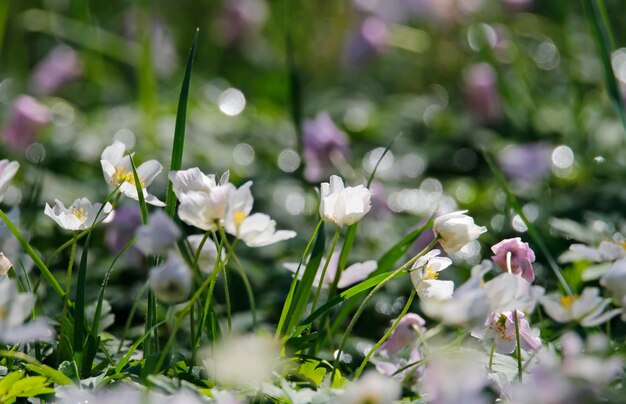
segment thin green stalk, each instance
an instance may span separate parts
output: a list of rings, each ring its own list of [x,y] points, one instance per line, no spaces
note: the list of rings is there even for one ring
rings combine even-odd
[[[353,381],[357,381],[359,377],[372,356],[380,347],[391,335],[396,328],[397,328],[401,321],[408,311],[414,299],[416,292],[417,291],[413,288],[407,301],[403,309],[392,325],[383,336],[369,351],[366,356],[357,370],[353,379]]]
[[[65,296],[63,308],[63,317],[66,316],[69,303],[69,298],[71,286],[72,274],[78,237],[78,233],[74,232],[72,239],[69,262],[67,270],[66,283]]]
[[[229,333],[232,332],[232,314],[230,300],[230,295],[229,291],[227,271],[225,264],[222,268],[223,279],[223,283],[225,298],[227,321],[228,329]]]
[[[520,339],[519,322],[517,312],[517,310],[514,310],[514,319],[516,338],[517,347],[516,348],[517,358],[518,370],[518,374],[519,382],[522,383],[522,379],[523,369],[522,365],[521,346]]]
[[[73,243],[75,243],[74,237],[76,237],[76,242],[84,237],[89,233],[90,229],[86,229],[81,232],[77,233],[74,234],[72,238],[63,244],[53,252],[53,253],[46,261],[46,265],[49,266],[53,263],[54,258],[55,258],[62,252],[69,247],[71,247]]]
[[[337,351],[333,367],[333,373],[330,380],[334,380],[335,374],[338,368],[340,358],[347,339],[356,323],[363,312],[367,304],[380,289],[389,281],[397,276],[400,272],[405,271],[418,259],[432,249],[439,240],[436,236],[427,247],[406,263],[392,272],[370,291],[359,307],[348,325],[344,334],[343,335]]]
[[[131,325],[135,312],[136,312],[141,301],[141,299],[144,294],[149,287],[149,281],[147,281],[141,289],[138,294],[136,299],[135,299],[130,311],[126,322],[124,328],[117,351],[118,355],[120,353],[123,345],[124,340],[125,340]]]
[[[311,312],[315,311],[317,304],[324,282],[327,270],[338,241],[339,237],[341,233],[341,227],[337,227],[337,229],[333,238],[332,243],[325,262],[314,298],[312,305]],[[339,268],[336,268],[336,276],[333,278],[337,278],[339,274]],[[329,294],[329,300],[331,297]]]
[[[490,351],[489,360],[489,370],[492,370],[493,368],[493,361],[496,344],[495,339],[492,342]]]
[[[45,264],[27,241],[26,241],[17,228],[6,215],[2,209],[0,209],[0,217],[20,244],[21,246],[31,258],[35,264],[40,270],[50,285],[61,299],[65,299],[65,292],[59,283],[49,270]]]

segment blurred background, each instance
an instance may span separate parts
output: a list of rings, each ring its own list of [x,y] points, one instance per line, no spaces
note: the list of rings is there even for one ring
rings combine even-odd
[[[454,257],[461,271],[448,275],[454,278],[490,255],[489,247],[505,237],[519,236],[530,242],[524,224],[509,204],[482,155],[493,155],[522,204],[525,213],[541,233],[556,256],[569,246],[549,225],[553,217],[579,221],[601,236],[622,231],[622,208],[626,202],[624,130],[607,97],[600,60],[580,2],[517,0],[366,0],[317,1],[261,0],[158,1],[0,0],[0,157],[20,160],[23,168],[3,203],[21,206],[21,224],[43,248],[55,248],[68,237],[41,215],[43,204],[57,198],[67,204],[81,195],[101,201],[107,193],[98,161],[102,150],[116,138],[134,149],[139,162],[154,158],[169,166],[177,104],[187,54],[197,27],[199,31],[197,54],[192,76],[183,167],[199,166],[204,172],[220,174],[228,169],[234,182],[254,180],[255,210],[270,213],[282,228],[297,230],[299,239],[260,250],[240,250],[251,276],[267,321],[275,321],[292,275],[282,267],[282,262],[297,261],[317,221],[317,185],[337,173],[353,185],[367,179],[389,143],[398,137],[379,165],[374,184],[374,207],[362,224],[350,262],[374,259],[430,215],[464,208],[491,231]],[[606,1],[616,45],[611,59],[618,84],[626,86],[626,16],[621,0]],[[127,202],[101,238],[112,252],[117,252],[140,218],[135,204]],[[401,309],[406,293],[381,294],[368,320],[383,326]],[[125,269],[113,275],[144,281],[146,268],[133,253],[126,256]],[[113,312],[128,311],[127,295],[139,287],[127,282],[112,289]],[[538,254],[537,284],[555,287],[544,257]],[[167,177],[162,172],[151,191],[163,199]],[[93,278],[100,279],[107,265],[94,262]],[[246,301],[234,301],[235,310],[246,311]],[[412,287],[406,284],[391,285],[401,292]]]

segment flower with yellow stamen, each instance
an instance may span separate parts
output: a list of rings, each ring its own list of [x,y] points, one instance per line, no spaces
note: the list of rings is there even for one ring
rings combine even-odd
[[[103,205],[98,203],[92,205],[87,198],[81,198],[76,200],[67,208],[59,200],[55,200],[55,205],[52,207],[46,203],[44,213],[55,221],[63,229],[75,231],[84,230],[92,226],[97,217],[100,221],[107,219],[112,210],[111,204],[107,203],[102,210],[99,217],[97,215]]]
[[[439,273],[453,263],[448,257],[438,257],[440,250],[433,250],[428,253],[416,261],[410,273],[411,279],[419,297],[422,299],[434,298],[442,300],[449,299],[452,295],[454,286],[453,281],[439,280]]]

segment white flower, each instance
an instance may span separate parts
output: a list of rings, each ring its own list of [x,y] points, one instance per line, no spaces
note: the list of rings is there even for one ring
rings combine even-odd
[[[189,170],[174,171],[170,172],[168,176],[173,185],[173,190],[180,202],[178,210],[178,215],[182,221],[192,226],[205,230],[215,230],[222,224],[228,204],[230,193],[235,190],[234,186],[228,182],[228,172],[223,175],[219,184],[216,183],[214,175],[205,175],[197,168],[187,169]]]
[[[8,279],[0,280],[0,341],[8,344],[25,343],[40,340],[50,341],[54,338],[54,330],[47,324],[47,320],[43,318],[39,318],[29,324],[24,324],[25,320],[32,314],[32,310],[35,304],[35,296],[30,293],[19,293],[16,286],[15,281]]]
[[[417,292],[418,296],[422,299],[432,298],[441,299],[448,299],[453,295],[454,283],[451,281],[438,280],[439,272],[450,266],[452,262],[448,257],[436,257],[441,253],[436,248],[418,259],[414,264],[410,273],[411,280]]]
[[[207,239],[204,244],[200,252],[198,262],[198,266],[201,271],[207,273],[211,273],[217,260],[218,252],[217,248],[212,240]],[[195,255],[196,254],[201,242],[204,237],[203,235],[192,235],[187,237],[187,241],[188,241],[192,249],[192,253]]]
[[[319,212],[323,220],[337,224],[338,226],[351,225],[359,221],[371,208],[371,191],[362,185],[354,187],[344,187],[343,180],[339,177],[334,175],[330,177],[330,183],[321,183],[321,198]]]
[[[621,308],[604,312],[605,308],[609,305],[611,299],[604,299],[599,296],[599,289],[594,287],[586,287],[580,296],[576,295],[561,296],[555,295],[547,295],[540,299],[540,302],[549,316],[556,321],[561,323],[576,322],[585,327],[592,327],[604,323],[621,312]]]
[[[136,232],[136,241],[135,246],[146,255],[158,254],[172,247],[181,234],[180,230],[171,218],[160,210],[150,216],[147,224],[138,228]]]
[[[55,221],[58,225],[64,229],[73,231],[84,230],[92,226],[96,218],[98,212],[103,205],[99,203],[91,204],[87,198],[76,199],[67,209],[61,201],[55,199],[55,205],[51,208],[47,203],[43,212]],[[98,218],[102,221],[108,217],[112,210],[111,204],[107,202]]]
[[[12,265],[11,261],[3,254],[5,253],[0,252],[0,276],[3,276],[7,274],[10,269],[11,269]]]
[[[389,404],[394,402],[400,398],[402,391],[400,383],[394,379],[383,375],[372,370],[365,373],[362,378],[348,386],[345,392],[340,398],[340,403],[351,404],[365,403],[378,404]]]
[[[484,288],[488,298],[492,312],[500,313],[518,310],[528,313],[533,312],[537,302],[543,295],[545,291],[543,287],[535,286],[520,276],[510,273],[502,273],[484,284]]]
[[[371,273],[377,269],[377,261],[373,260],[369,260],[361,263],[355,263],[344,269],[337,284],[338,289],[342,289],[355,284],[367,278]],[[339,263],[340,253],[336,252],[331,255],[323,282],[321,287],[327,287],[332,284],[335,278]],[[315,277],[313,284],[316,288],[319,285],[324,266],[326,265],[326,258],[322,258]],[[296,272],[298,268],[298,263],[284,263],[283,266],[292,272]],[[300,279],[304,274],[304,266],[302,266],[299,275]]]
[[[0,201],[2,201],[4,195],[12,179],[16,173],[19,168],[19,163],[14,161],[10,162],[6,159],[2,159],[4,160],[0,160]]]
[[[279,364],[280,352],[280,343],[268,336],[250,334],[241,336],[230,336],[221,340],[213,350],[209,349],[204,353],[205,358],[203,364],[211,377],[220,385],[250,388],[255,390],[260,388],[262,383],[269,380]]]
[[[618,260],[610,266],[610,267],[600,280],[600,284],[611,292],[613,300],[616,304],[621,305],[626,295],[626,260]]]
[[[134,200],[138,200],[138,195],[129,155],[125,155],[125,145],[121,142],[116,140],[113,144],[105,148],[101,156],[101,164],[105,180],[112,189],[120,185],[119,191],[124,195]],[[153,195],[147,192],[146,187],[151,184],[162,169],[162,165],[157,160],[149,160],[137,167],[137,174],[140,181],[143,194],[146,203],[156,206],[165,206],[165,204]]]
[[[192,287],[192,275],[189,269],[175,252],[170,252],[167,261],[163,264],[150,270],[150,287],[158,299],[166,303],[177,303],[183,301],[188,297]]]
[[[228,197],[228,205],[224,221],[224,228],[226,232],[239,238],[249,247],[260,247],[272,244],[295,237],[297,234],[293,231],[282,230],[276,231],[276,222],[267,215],[262,213],[257,213],[250,215],[254,200],[250,189],[252,185],[251,180],[237,189],[233,187],[230,191]]]
[[[482,226],[477,226],[474,222],[473,218],[465,214],[467,210],[445,214],[436,218],[434,222],[433,229],[436,236],[440,237],[440,244],[447,252],[452,253],[461,250],[465,245],[479,237],[483,233],[487,231],[486,227]]]

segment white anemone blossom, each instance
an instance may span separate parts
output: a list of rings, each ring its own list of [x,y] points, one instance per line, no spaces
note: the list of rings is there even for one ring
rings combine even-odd
[[[418,296],[422,299],[433,298],[443,300],[448,299],[453,295],[454,285],[453,281],[438,280],[440,272],[451,265],[452,261],[446,257],[438,257],[440,250],[436,249],[429,252],[425,255],[419,258],[414,264],[410,273],[411,280],[417,292]]]
[[[147,224],[139,227],[136,232],[136,240],[135,247],[146,255],[158,254],[172,247],[181,235],[181,231],[170,217],[164,211],[160,210],[150,215]]]
[[[192,273],[175,251],[170,251],[166,262],[161,265],[151,269],[149,283],[151,289],[159,300],[166,303],[177,303],[183,301],[189,296],[192,286]]]
[[[467,244],[476,239],[483,233],[487,231],[486,227],[482,226],[477,226],[474,222],[473,218],[465,214],[467,210],[462,211],[458,211],[442,215],[434,219],[433,230],[436,236],[440,238],[440,243],[446,252],[451,253],[459,251]]]
[[[105,180],[111,188],[115,188],[119,186],[119,191],[124,195],[135,200],[139,200],[130,158],[128,155],[124,155],[125,151],[125,145],[121,142],[116,140],[113,144],[105,148],[101,156],[101,164]],[[155,196],[147,192],[146,188],[150,185],[162,170],[162,166],[157,160],[150,160],[143,163],[137,167],[137,175],[141,183],[142,192],[146,203],[156,206],[164,206],[166,205]]]
[[[62,202],[56,199],[53,207],[47,204],[45,205],[44,213],[55,221],[62,229],[74,231],[84,230],[92,226],[103,204],[97,203],[93,204],[86,198],[79,198],[72,203],[67,209]],[[112,210],[111,204],[107,202],[102,210],[98,219],[102,221],[107,219]]]
[[[354,187],[344,187],[343,179],[333,174],[330,178],[330,183],[322,183],[320,188],[321,198],[319,211],[322,219],[328,222],[332,222],[339,226],[347,225],[351,225],[359,221],[364,215],[368,213],[371,207],[371,198],[372,194],[370,190],[362,185]]]
[[[26,343],[40,340],[51,341],[54,337],[54,331],[48,324],[47,320],[43,318],[38,318],[32,322],[24,324],[25,320],[32,314],[32,310],[35,304],[35,296],[30,293],[19,293],[15,281],[10,279],[5,279],[0,281],[0,342],[9,344]]]
[[[343,270],[340,276],[337,286],[340,289],[353,285],[367,278],[373,272],[377,269],[377,261],[373,260],[369,260],[364,262],[354,263]],[[340,256],[340,252],[335,252],[330,256],[328,264],[326,264],[327,257],[322,258],[314,279],[313,285],[316,287],[320,284],[320,280],[324,266],[327,266],[326,273],[322,282],[322,287],[327,287],[333,284],[337,272]],[[299,263],[288,262],[283,264],[285,268],[294,273],[298,271]],[[304,274],[304,268],[305,264],[303,264],[298,275],[300,280]]]
[[[202,272],[209,273],[213,271],[218,255],[218,250],[213,240],[207,239],[204,243],[198,257],[198,267]],[[193,254],[196,254],[204,237],[203,235],[192,235],[187,237],[187,240],[191,247]]]
[[[168,176],[173,185],[173,190],[180,202],[178,210],[178,215],[183,222],[190,225],[206,231],[211,230],[215,230],[222,225],[228,202],[228,196],[231,191],[234,190],[234,186],[228,182],[228,171],[223,175],[218,184],[214,175],[205,175],[197,168],[192,168],[187,170],[175,171],[170,172]]]
[[[610,310],[606,312],[604,311],[610,302],[610,299],[605,299],[599,296],[599,289],[594,287],[588,287],[583,290],[582,295],[569,295],[563,296],[553,295],[547,295],[539,300],[546,312],[551,318],[560,323],[575,322],[584,327],[594,327],[607,321],[621,313],[621,309]]]
[[[12,266],[12,262],[3,254],[5,253],[0,252],[0,276],[2,276],[6,275],[11,268]]]
[[[0,201],[2,201],[4,195],[11,181],[19,168],[19,163],[14,161],[9,162],[6,158],[0,161]]]

